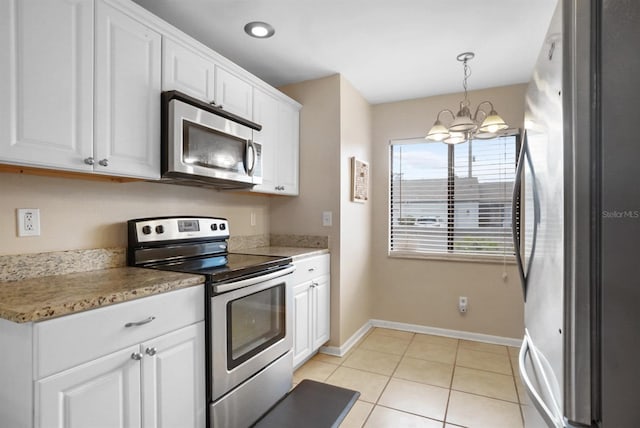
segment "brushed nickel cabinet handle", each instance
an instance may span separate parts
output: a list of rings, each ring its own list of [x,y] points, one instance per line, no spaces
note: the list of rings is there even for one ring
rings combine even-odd
[[[95,159],[93,157],[89,157],[84,159],[84,163],[88,165],[94,165],[95,163]]]
[[[151,316],[146,319],[141,321],[133,322],[129,322],[124,325],[125,328],[133,327],[142,325],[147,324],[155,320],[155,316]]]
[[[104,158],[106,159],[103,159],[98,162],[101,166],[106,167],[107,167],[109,163],[108,159]]]
[[[152,356],[156,355],[157,353],[157,349],[154,347],[150,348],[147,348],[145,352],[147,355]]]
[[[131,354],[131,359],[138,361],[139,361],[143,358],[143,354],[136,352]]]

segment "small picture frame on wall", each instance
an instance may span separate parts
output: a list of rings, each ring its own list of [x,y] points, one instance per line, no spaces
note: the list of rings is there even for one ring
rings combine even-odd
[[[352,185],[351,200],[354,202],[365,203],[368,199],[369,175],[369,165],[367,162],[360,160],[353,156],[351,159]]]

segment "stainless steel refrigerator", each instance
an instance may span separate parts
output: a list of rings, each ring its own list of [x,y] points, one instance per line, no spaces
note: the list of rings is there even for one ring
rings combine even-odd
[[[636,0],[560,0],[553,18],[526,95],[525,130],[519,160],[514,203],[522,202],[520,220],[514,222],[516,242],[522,256],[518,258],[525,301],[525,335],[520,353],[520,376],[532,402],[524,408],[526,428],[587,426],[610,428],[640,427],[640,143],[637,103],[640,99],[640,3]]]

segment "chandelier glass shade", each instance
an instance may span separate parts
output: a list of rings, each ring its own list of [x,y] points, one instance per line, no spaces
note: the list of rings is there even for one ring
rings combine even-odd
[[[467,88],[467,80],[471,73],[468,61],[476,55],[472,52],[465,52],[457,56],[457,60],[463,62],[464,66],[464,77],[463,81],[464,95],[464,100],[460,102],[458,113],[454,114],[450,109],[444,109],[439,112],[434,124],[427,134],[425,138],[434,141],[441,141],[448,144],[456,144],[475,139],[486,139],[493,138],[501,131],[508,129],[508,126],[496,111],[492,103],[488,101],[482,101],[477,107],[473,115],[471,114],[470,103],[468,99]],[[450,121],[447,127],[443,122],[443,116],[450,116]],[[488,112],[482,109],[484,106],[488,107]]]

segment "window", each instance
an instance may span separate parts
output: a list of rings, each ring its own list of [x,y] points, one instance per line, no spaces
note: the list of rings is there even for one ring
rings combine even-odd
[[[391,162],[390,187],[390,254],[412,256],[418,255],[501,256],[514,254],[511,229],[512,209],[512,194],[519,143],[519,135],[509,135],[487,140],[479,140],[453,145],[417,139],[392,141],[390,148]]]

